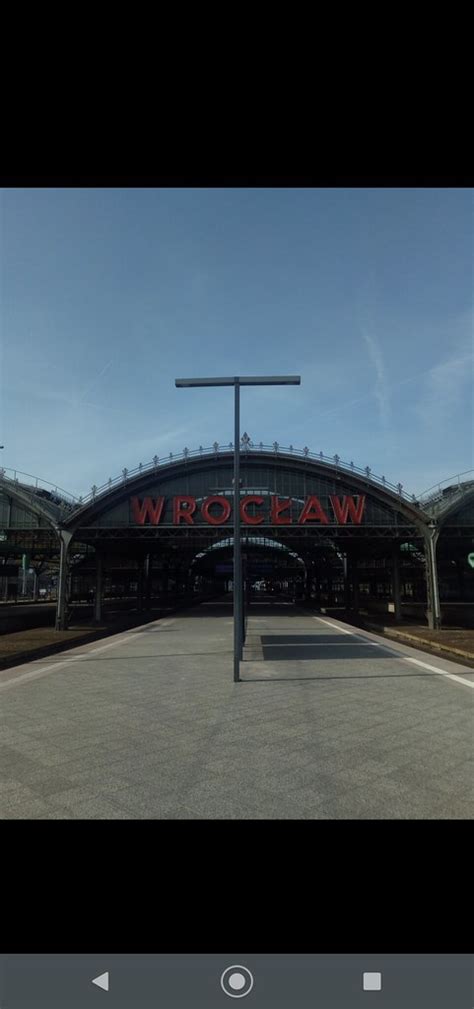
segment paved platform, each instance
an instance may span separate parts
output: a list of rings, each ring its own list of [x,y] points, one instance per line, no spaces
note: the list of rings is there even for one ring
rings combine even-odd
[[[289,819],[472,818],[474,813],[473,774],[474,670],[328,618],[311,615],[290,605],[252,606],[241,683],[232,683],[232,616],[230,604],[209,604],[116,635],[98,647],[93,643],[0,673],[0,818],[5,819],[173,819]]]

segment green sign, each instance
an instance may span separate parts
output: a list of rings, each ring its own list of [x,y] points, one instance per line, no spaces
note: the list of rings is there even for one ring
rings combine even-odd
[[[471,552],[468,556],[467,560],[472,569],[473,567],[474,569],[474,552]]]

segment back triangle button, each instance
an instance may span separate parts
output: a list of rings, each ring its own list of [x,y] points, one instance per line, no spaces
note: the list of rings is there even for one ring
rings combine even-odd
[[[106,991],[110,990],[109,989],[109,972],[106,972],[92,979],[92,983]]]

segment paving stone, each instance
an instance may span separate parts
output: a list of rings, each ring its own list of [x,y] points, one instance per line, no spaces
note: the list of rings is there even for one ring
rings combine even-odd
[[[87,655],[87,646],[81,648],[82,660],[1,693],[0,758],[0,811],[12,810],[16,818],[59,818],[252,819],[471,818],[473,690],[435,675],[419,675],[399,654],[393,656],[371,647],[370,656],[356,658],[357,646],[323,650],[318,658],[301,659],[301,647],[294,646],[294,658],[243,663],[244,683],[234,684],[232,676],[232,621],[204,615],[204,610],[192,618],[182,613],[171,627],[161,629],[159,621],[103,655]],[[279,635],[327,635],[328,628],[304,612],[296,619],[285,614],[248,619],[254,635],[270,635],[277,622]],[[437,658],[435,663],[463,676],[461,667]]]

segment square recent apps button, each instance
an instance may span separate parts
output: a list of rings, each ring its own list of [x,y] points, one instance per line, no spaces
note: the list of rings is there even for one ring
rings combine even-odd
[[[363,991],[380,991],[382,987],[382,976],[380,972],[363,972]]]

